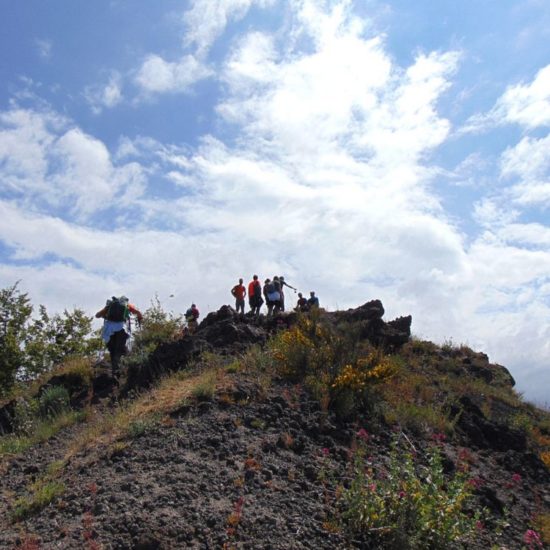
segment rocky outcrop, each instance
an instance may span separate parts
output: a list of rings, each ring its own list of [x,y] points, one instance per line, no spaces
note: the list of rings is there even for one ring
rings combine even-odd
[[[193,335],[187,334],[180,340],[160,345],[144,365],[129,366],[126,386],[122,390],[121,395],[125,395],[132,390],[149,387],[153,382],[165,373],[183,369],[204,351],[212,351],[224,355],[231,355],[244,352],[249,346],[257,344],[263,345],[274,332],[291,327],[298,319],[296,312],[287,312],[269,318],[262,315],[258,318],[248,315],[239,315],[230,305],[224,305],[218,311],[209,313],[200,324]],[[380,300],[373,300],[357,308],[342,312],[329,313],[325,312],[320,313],[328,322],[343,323],[358,323],[360,327],[360,338],[366,339],[377,345],[382,345],[389,349],[396,349],[408,341],[411,333],[411,316],[401,317],[387,323],[382,320],[384,309]]]
[[[408,342],[411,336],[411,332],[412,316],[400,317],[392,321],[386,322],[382,319],[385,312],[384,308],[380,300],[372,300],[357,308],[348,310],[344,312],[336,312],[334,315],[337,322],[344,322],[360,324],[360,337],[368,340],[375,345],[382,346],[388,349],[396,349]]]
[[[525,451],[527,447],[527,441],[525,433],[522,431],[511,427],[507,424],[500,423],[487,419],[479,406],[475,403],[471,397],[464,396],[459,399],[459,404],[452,408],[451,412],[451,416],[458,418],[456,427],[467,439],[468,444],[475,447],[483,449],[490,449],[498,451],[516,450],[517,451]]]

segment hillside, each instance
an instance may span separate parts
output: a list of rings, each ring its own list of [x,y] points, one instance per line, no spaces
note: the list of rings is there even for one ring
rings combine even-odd
[[[312,548],[541,548],[550,543],[550,415],[523,401],[513,388],[514,380],[505,367],[490,363],[487,356],[463,346],[441,346],[411,338],[411,317],[384,322],[384,308],[377,300],[352,310],[301,315],[291,313],[274,319],[238,317],[228,305],[205,317],[195,334],[171,338],[146,355],[130,355],[126,360],[126,375],[117,383],[106,366],[75,359],[0,408],[0,467],[2,471],[0,511],[0,548],[110,548],[114,549],[225,548],[275,549]]]

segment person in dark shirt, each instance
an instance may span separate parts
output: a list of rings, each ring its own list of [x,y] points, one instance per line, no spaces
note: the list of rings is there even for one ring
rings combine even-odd
[[[310,291],[310,297],[307,301],[309,308],[310,309],[319,307],[319,300],[314,291]]]

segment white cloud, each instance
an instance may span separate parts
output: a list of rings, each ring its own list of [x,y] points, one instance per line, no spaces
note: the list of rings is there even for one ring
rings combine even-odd
[[[504,93],[497,101],[492,109],[486,113],[478,113],[472,116],[458,132],[460,134],[483,131],[495,126],[507,124],[517,124],[528,130],[550,125],[550,64],[539,70],[532,82],[513,85],[508,87]]]
[[[550,125],[550,64],[539,70],[539,71],[532,82],[528,84],[519,84],[509,87],[503,95],[498,101],[494,109],[493,116],[502,121],[510,123],[516,123],[527,128],[533,128]]]
[[[2,191],[35,208],[49,207],[60,208],[79,217],[86,218],[96,212],[110,207],[115,198],[122,203],[130,197],[140,195],[145,182],[141,167],[134,162],[114,167],[108,150],[103,143],[77,128],[71,128],[66,120],[54,113],[17,109],[0,112],[0,162],[2,166]]]
[[[170,61],[154,53],[149,54],[136,72],[135,83],[147,94],[158,94],[170,92],[188,92],[194,84],[201,80],[211,77],[214,73],[213,69],[209,66],[206,60],[210,48],[214,42],[223,32],[231,21],[238,21],[244,17],[252,6],[265,7],[273,4],[275,0],[194,0],[189,10],[184,13],[183,20],[185,27],[185,34],[183,44],[185,50],[193,49],[193,53],[187,53],[174,61]]]
[[[146,93],[178,92],[187,91],[198,81],[208,77],[212,74],[211,70],[201,63],[192,55],[186,55],[176,62],[169,62],[157,55],[149,55],[145,60],[136,74],[135,81]]]
[[[507,179],[511,179],[516,182],[510,189],[510,194],[514,202],[520,205],[534,205],[546,207],[550,207],[550,134],[540,139],[525,137],[515,146],[507,148],[503,153],[501,159],[501,177]]]
[[[517,223],[511,223],[504,226],[498,233],[499,237],[505,241],[518,244],[518,245],[537,246],[550,249],[550,227],[537,223],[527,223],[523,224]]]
[[[222,33],[230,21],[237,21],[244,17],[252,6],[264,7],[273,4],[275,0],[194,0],[191,7],[184,15],[184,22],[186,26],[186,32],[184,42],[187,47],[194,46],[199,57],[204,56],[214,42]]]
[[[38,51],[39,56],[44,59],[48,59],[51,57],[53,44],[50,40],[36,39],[36,44]]]
[[[123,99],[122,90],[122,77],[119,72],[113,71],[107,84],[101,85],[90,86],[85,89],[84,94],[85,97],[95,114],[100,114],[104,108],[112,108],[121,103]]]

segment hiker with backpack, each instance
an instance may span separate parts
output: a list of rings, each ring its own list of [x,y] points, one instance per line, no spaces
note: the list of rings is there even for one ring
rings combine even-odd
[[[280,281],[278,276],[274,276],[273,280],[266,279],[263,291],[266,298],[266,302],[268,307],[268,316],[271,316],[273,314],[277,314],[280,310],[280,292],[281,288]]]
[[[235,298],[236,302],[236,312],[239,313],[239,309],[244,316],[246,289],[243,283],[243,278],[239,278],[239,283],[232,288],[231,293]]]
[[[255,316],[258,317],[260,313],[260,309],[263,303],[261,283],[260,282],[257,275],[253,275],[253,280],[249,283],[248,287],[248,291],[249,303],[251,309],[251,313]]]
[[[190,308],[188,308],[185,314],[185,318],[187,323],[187,329],[189,334],[193,334],[196,330],[198,326],[198,320],[200,313],[196,305],[193,303]]]
[[[113,297],[107,301],[105,307],[96,313],[95,318],[104,318],[104,323],[102,331],[102,338],[106,345],[111,357],[111,365],[113,377],[118,376],[121,357],[127,353],[127,348],[126,343],[131,333],[130,318],[130,314],[136,315],[138,325],[141,325],[142,319],[142,314],[136,307],[129,303],[129,299],[124,296],[118,297]]]
[[[285,309],[284,300],[284,286],[286,286],[289,288],[293,289],[295,293],[297,289],[293,287],[286,282],[283,275],[279,277],[280,287],[281,285],[280,294],[280,308],[283,313]]]

